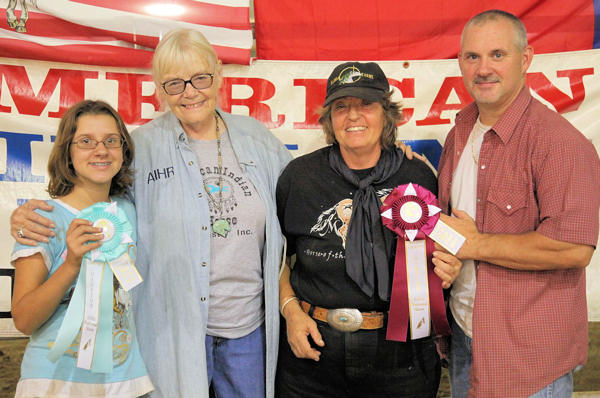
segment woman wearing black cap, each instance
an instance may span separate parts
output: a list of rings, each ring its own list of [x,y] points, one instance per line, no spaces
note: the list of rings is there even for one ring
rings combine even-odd
[[[291,161],[279,178],[276,194],[279,220],[288,242],[288,256],[297,255],[293,269],[283,267],[280,279],[280,309],[283,316],[275,394],[280,397],[436,397],[440,377],[440,360],[432,337],[400,342],[386,339],[395,246],[394,234],[382,226],[379,208],[386,196],[398,185],[413,183],[437,193],[437,181],[432,171],[420,159],[409,160],[395,147],[397,123],[402,119],[399,104],[391,100],[392,93],[385,75],[376,63],[349,62],[337,66],[328,79],[327,93],[319,121],[330,145]],[[461,264],[454,256],[436,250],[434,258],[435,271],[447,288],[458,274]]]

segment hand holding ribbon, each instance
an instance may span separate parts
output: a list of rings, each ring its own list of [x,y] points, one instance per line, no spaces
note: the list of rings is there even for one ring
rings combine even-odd
[[[397,234],[400,238],[397,243],[387,336],[389,340],[405,341],[410,318],[412,340],[430,336],[431,319],[438,334],[449,334],[450,330],[447,322],[440,278],[433,271],[432,254],[435,249],[433,239],[454,255],[464,242],[464,238],[439,220],[439,209],[435,195],[428,190],[416,184],[407,184],[396,187],[388,196],[381,207],[382,222],[388,228]]]
[[[82,210],[76,218],[92,221],[94,227],[102,228],[103,236],[100,246],[85,253],[74,291],[53,347],[48,354],[48,359],[55,362],[72,343],[81,327],[81,337],[77,360],[77,366],[94,372],[107,373],[112,371],[113,272],[125,290],[129,290],[141,282],[141,278],[133,263],[135,256],[135,244],[132,239],[133,228],[124,211],[118,207],[116,202],[108,203],[101,202]]]

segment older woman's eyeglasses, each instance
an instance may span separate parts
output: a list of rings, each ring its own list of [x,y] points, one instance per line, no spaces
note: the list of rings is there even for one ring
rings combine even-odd
[[[213,82],[213,78],[214,74],[208,73],[203,73],[192,76],[189,80],[180,79],[176,79],[170,80],[162,84],[162,86],[166,94],[171,95],[176,95],[180,94],[184,92],[188,83],[190,83],[195,89],[200,90],[205,89],[211,86]]]
[[[103,140],[102,141],[98,141],[91,138],[87,137],[82,138],[76,141],[72,141],[71,143],[76,145],[80,149],[95,149],[100,142],[102,142],[105,148],[121,148],[123,143],[122,137],[109,137]]]

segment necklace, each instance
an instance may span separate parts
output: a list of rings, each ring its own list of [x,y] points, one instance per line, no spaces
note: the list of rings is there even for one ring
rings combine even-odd
[[[483,126],[479,121],[479,119],[478,119],[474,129],[471,134],[469,138],[471,148],[471,152],[473,160],[476,165],[478,165],[479,155],[479,153],[476,153],[475,146],[475,141],[484,134],[485,134],[487,126]]]
[[[475,141],[474,134],[471,134],[470,140],[471,146],[471,151],[473,160],[476,165],[478,164],[478,155],[476,155],[474,141]]]
[[[211,194],[205,182],[204,183],[204,187],[207,194],[219,212],[219,218],[215,220],[212,226],[212,231],[225,238],[231,229],[229,222],[223,218],[223,211],[222,190],[223,186],[222,167],[221,137],[220,132],[218,116],[215,111],[216,132],[217,138],[217,155],[219,175],[218,192],[218,203]]]

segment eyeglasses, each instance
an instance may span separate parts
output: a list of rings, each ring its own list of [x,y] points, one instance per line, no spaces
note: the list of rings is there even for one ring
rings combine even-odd
[[[87,137],[82,138],[76,141],[72,141],[71,144],[75,144],[79,149],[95,149],[100,142],[102,142],[105,148],[109,149],[117,148],[121,148],[123,143],[123,138],[115,136],[116,137],[109,137],[101,141],[100,141],[95,140],[91,138]]]
[[[188,83],[190,83],[195,89],[200,90],[205,89],[213,85],[213,78],[214,74],[208,73],[202,73],[193,76],[188,80],[180,79],[176,79],[170,80],[162,84],[164,91],[169,95],[176,95],[180,94],[184,92]]]

